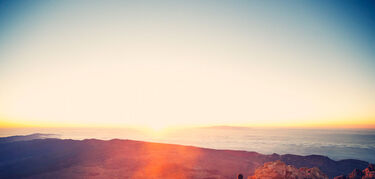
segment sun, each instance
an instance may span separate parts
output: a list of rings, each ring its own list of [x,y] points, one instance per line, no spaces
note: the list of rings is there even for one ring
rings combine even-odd
[[[166,125],[162,123],[158,123],[157,122],[150,124],[145,127],[145,132],[149,135],[153,137],[161,137],[165,135],[170,128]]]
[[[150,125],[149,127],[154,131],[161,131],[167,128],[168,127],[164,125],[160,123],[160,124],[155,123],[155,124]]]

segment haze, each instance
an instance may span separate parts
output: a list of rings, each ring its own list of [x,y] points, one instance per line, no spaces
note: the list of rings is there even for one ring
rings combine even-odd
[[[61,126],[78,127],[130,127],[163,128],[175,126],[197,126],[220,125],[289,127],[346,127],[375,128],[375,123],[375,33],[375,17],[374,4],[369,1],[353,2],[329,1],[290,1],[283,3],[276,1],[190,1],[134,2],[126,1],[24,1],[7,1],[0,4],[0,127],[36,126],[41,127]]]

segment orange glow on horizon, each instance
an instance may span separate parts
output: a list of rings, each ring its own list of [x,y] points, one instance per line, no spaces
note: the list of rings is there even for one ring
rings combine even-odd
[[[248,127],[273,128],[338,128],[350,128],[375,129],[375,118],[365,118],[361,119],[346,119],[326,120],[326,122],[301,122],[296,120],[294,121],[284,122],[276,123],[278,122],[266,123],[238,124],[217,124],[195,125],[177,125],[171,126],[160,124],[153,126],[128,125],[120,124],[110,124],[94,123],[90,124],[70,123],[63,123],[41,122],[37,123],[23,122],[13,122],[12,120],[8,120],[0,119],[0,128],[131,128],[138,129],[149,134],[156,135],[162,135],[167,132],[171,130],[176,130],[186,128],[204,127],[221,126]]]

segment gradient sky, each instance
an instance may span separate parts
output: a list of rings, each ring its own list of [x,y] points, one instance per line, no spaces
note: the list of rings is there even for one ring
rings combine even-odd
[[[38,126],[143,126],[155,128],[173,126],[200,125],[294,126],[348,127],[375,127],[375,1],[323,1],[100,1],[0,1],[0,127],[29,125]]]

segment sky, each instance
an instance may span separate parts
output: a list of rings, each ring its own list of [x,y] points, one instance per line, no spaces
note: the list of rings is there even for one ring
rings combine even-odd
[[[125,127],[132,126],[139,127],[162,128],[173,126],[196,126],[219,125],[291,127],[332,127],[375,128],[375,3],[370,1],[185,1],[44,1],[0,1],[0,127],[38,126],[43,127]]]

